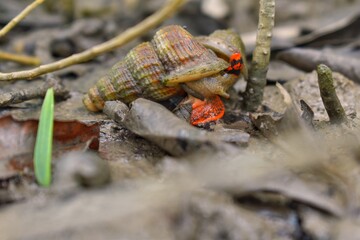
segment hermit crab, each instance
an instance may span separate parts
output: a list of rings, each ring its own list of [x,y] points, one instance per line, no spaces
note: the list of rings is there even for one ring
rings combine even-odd
[[[242,74],[247,78],[247,69],[244,54],[244,46],[238,34],[231,30],[218,30],[208,36],[194,37],[182,27],[177,25],[169,25],[158,30],[151,41],[142,43],[131,50],[124,59],[115,64],[108,73],[93,86],[83,98],[83,103],[89,111],[99,111],[103,109],[105,101],[118,100],[128,104],[140,97],[155,101],[162,101],[183,93],[188,93],[187,101],[192,103],[191,124],[196,124],[215,120],[222,117],[224,113],[224,106],[219,96],[229,98],[227,91]]]

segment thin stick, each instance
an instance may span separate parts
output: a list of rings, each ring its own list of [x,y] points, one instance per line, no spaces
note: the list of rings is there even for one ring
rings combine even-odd
[[[32,65],[36,66],[40,65],[41,61],[38,57],[29,56],[25,55],[21,55],[17,54],[9,53],[1,51],[0,52],[0,60],[4,60],[13,61],[21,64],[28,65]]]
[[[43,3],[45,1],[43,0],[35,0],[33,3],[28,6],[20,13],[14,18],[5,26],[0,30],[0,38],[7,34],[7,33],[21,21],[34,9],[39,5]]]
[[[246,89],[244,96],[244,103],[246,110],[250,111],[254,111],[261,105],[263,98],[263,94],[264,88],[266,84],[266,76],[268,68],[270,57],[270,50],[272,35],[272,30],[274,25],[275,7],[275,0],[260,0],[259,16],[259,20],[256,41],[256,46],[253,53],[253,57]]]
[[[69,66],[87,61],[92,59],[103,53],[108,52],[123,45],[136,38],[144,34],[161,23],[163,21],[178,10],[181,5],[185,3],[186,0],[172,0],[167,3],[164,7],[138,24],[133,27],[128,29],[124,32],[116,37],[108,41],[101,44],[95,46],[83,52],[73,55],[69,57],[50,64],[42,65],[34,69],[16,72],[6,73],[0,73],[0,81],[12,80],[27,79],[32,79],[46,73],[53,72],[65,68]]]

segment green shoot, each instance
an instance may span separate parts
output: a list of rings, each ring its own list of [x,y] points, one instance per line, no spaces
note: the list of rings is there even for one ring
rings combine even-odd
[[[54,108],[54,92],[53,88],[48,88],[42,107],[40,116],[35,146],[34,153],[34,163],[35,175],[37,182],[41,185],[45,187],[49,186],[51,182],[51,162],[52,152],[53,130]]]

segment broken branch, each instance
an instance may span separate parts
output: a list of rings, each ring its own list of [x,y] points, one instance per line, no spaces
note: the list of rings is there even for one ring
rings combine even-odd
[[[323,64],[317,66],[318,81],[320,92],[321,97],[325,107],[327,113],[328,113],[331,123],[339,123],[346,122],[347,118],[344,110],[340,102],[336,93],[333,81],[332,72],[330,68]]]
[[[55,96],[58,97],[65,98],[67,97],[69,93],[62,84],[61,84],[59,79],[49,74],[46,78],[46,79],[42,86],[25,89],[17,91],[9,92],[1,94],[0,95],[0,107],[8,106],[12,104],[20,103],[28,100],[38,98],[42,98],[45,96],[47,89],[52,88],[54,89]]]

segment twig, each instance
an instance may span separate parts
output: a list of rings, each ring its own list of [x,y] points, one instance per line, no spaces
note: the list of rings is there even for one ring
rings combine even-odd
[[[0,52],[0,59],[3,60],[13,61],[21,64],[28,65],[36,65],[34,66],[40,65],[41,61],[38,57],[29,56],[25,55],[21,55],[17,54],[9,53],[1,51]]]
[[[263,91],[266,84],[266,77],[270,56],[270,50],[272,35],[272,30],[274,25],[275,7],[275,0],[260,0],[259,16],[259,20],[256,41],[256,46],[254,50],[253,55],[252,62],[249,74],[249,78],[247,84],[246,90],[244,94],[244,103],[246,110],[251,111],[255,111],[261,103],[263,98]]]
[[[7,34],[7,33],[21,21],[34,9],[39,5],[43,3],[45,1],[43,0],[35,0],[33,3],[28,6],[20,13],[14,18],[5,26],[0,30],[0,38]]]
[[[60,82],[60,80],[50,74],[46,76],[46,79],[42,86],[39,87],[35,87],[17,91],[0,94],[0,107],[8,106],[12,104],[20,103],[28,100],[38,98],[42,98],[45,96],[47,89],[51,88],[51,86],[54,90],[54,92],[56,97],[66,98],[68,96],[69,92],[65,88]]]
[[[95,46],[83,52],[73,55],[69,57],[50,64],[42,65],[34,69],[16,72],[6,73],[0,73],[0,80],[4,81],[9,80],[32,79],[46,73],[53,72],[65,68],[69,66],[87,61],[92,59],[103,53],[108,52],[123,45],[136,38],[144,34],[159,24],[171,15],[175,13],[181,5],[185,3],[186,0],[171,0],[161,9],[145,19],[141,22],[133,27],[128,29],[124,32],[116,37],[108,41],[101,44]]]
[[[331,124],[332,123],[339,123],[346,122],[347,118],[344,110],[337,96],[334,85],[333,81],[332,72],[330,68],[323,64],[321,64],[317,66],[318,81],[319,84],[320,94],[326,110],[329,116]]]
[[[300,101],[301,110],[303,111],[301,115],[301,117],[307,126],[308,126],[313,129],[314,129],[313,118],[314,120],[314,113],[310,106],[302,99]]]

